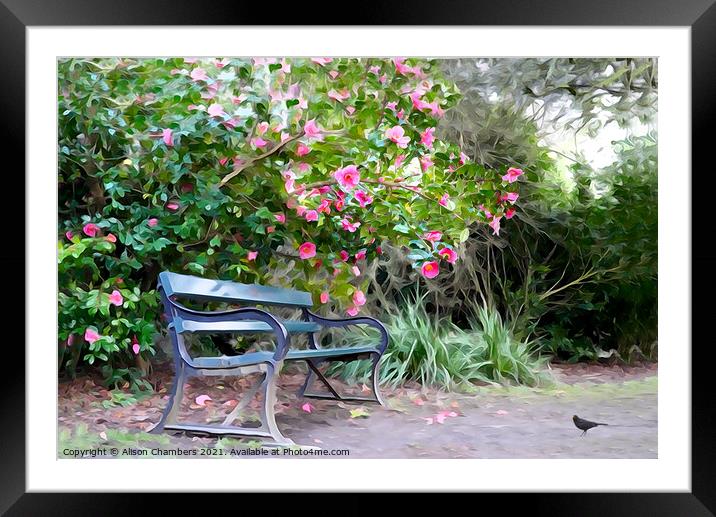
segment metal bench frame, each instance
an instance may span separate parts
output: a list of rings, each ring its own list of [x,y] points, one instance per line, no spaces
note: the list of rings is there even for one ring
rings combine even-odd
[[[308,292],[208,279],[167,272],[159,274],[158,288],[163,305],[174,354],[175,378],[167,405],[159,422],[150,432],[156,433],[171,430],[219,435],[254,436],[272,439],[277,445],[292,445],[292,440],[283,436],[275,422],[276,381],[284,362],[304,361],[309,369],[306,379],[298,394],[303,397],[349,401],[370,401],[384,405],[378,387],[379,363],[388,343],[388,334],[384,325],[372,317],[358,317],[339,319],[324,318],[312,312],[312,297]],[[195,376],[250,375],[255,373],[263,374],[261,378],[247,393],[220,425],[203,425],[192,423],[178,423],[177,417],[186,379]],[[235,327],[235,333],[250,332],[267,332],[273,334],[276,344],[273,352],[251,352],[240,356],[192,357],[187,350],[184,335],[194,328],[201,328],[200,332],[226,332]],[[319,369],[324,363],[353,361],[361,359],[372,359],[371,384],[372,397],[341,396]],[[380,342],[374,347],[348,347],[327,349],[319,347],[314,333],[324,327],[339,328],[365,324],[380,331]],[[301,308],[304,322],[315,323],[312,331],[292,320],[281,320],[266,310],[251,306],[221,311],[199,311],[185,307],[175,299],[182,298],[201,301],[218,301],[236,304],[243,303]],[[240,427],[232,424],[259,391],[263,396],[263,404],[260,410],[261,427]],[[290,350],[290,333],[304,333],[308,335],[308,350]],[[318,379],[331,394],[306,393],[313,379]]]

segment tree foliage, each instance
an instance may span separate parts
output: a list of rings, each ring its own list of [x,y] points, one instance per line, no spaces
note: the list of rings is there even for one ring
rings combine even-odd
[[[59,302],[61,353],[72,352],[71,366],[80,360],[80,349],[85,346],[83,360],[122,363],[154,353],[152,338],[159,322],[155,285],[158,272],[164,269],[244,282],[276,284],[311,291],[317,305],[355,315],[365,302],[366,268],[386,243],[407,248],[414,268],[430,278],[453,266],[452,249],[467,238],[469,225],[487,223],[495,233],[512,213],[519,169],[486,168],[469,159],[459,147],[433,136],[439,119],[459,101],[459,91],[434,61],[413,59],[139,59],[63,59],[59,64]]]

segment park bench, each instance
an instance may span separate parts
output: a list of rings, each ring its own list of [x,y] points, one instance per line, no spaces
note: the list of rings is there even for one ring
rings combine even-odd
[[[388,342],[388,334],[382,323],[371,317],[357,317],[338,319],[324,318],[312,312],[312,295],[307,292],[259,285],[250,285],[162,271],[159,276],[158,287],[172,343],[174,356],[175,378],[168,402],[160,421],[151,431],[156,433],[169,430],[225,435],[255,436],[273,439],[278,444],[292,444],[291,440],[282,435],[275,422],[274,406],[276,395],[276,380],[284,362],[303,361],[308,367],[308,374],[298,394],[303,397],[326,398],[343,401],[371,401],[383,404],[378,388],[378,364]],[[261,374],[258,382],[253,386],[220,425],[206,425],[177,422],[177,415],[182,400],[184,384],[190,376],[252,375]],[[275,340],[275,350],[250,352],[235,356],[193,357],[188,352],[184,338],[189,334],[219,334],[272,333]],[[360,359],[372,360],[371,381],[372,397],[341,396],[318,368],[325,363],[354,361]],[[317,344],[316,333],[325,327],[345,327],[365,324],[376,328],[380,334],[380,341],[374,346],[325,348]],[[260,412],[260,427],[246,427],[231,425],[258,392],[262,395],[263,403]],[[187,307],[177,300],[189,300],[195,302],[221,302],[233,305],[251,305],[217,311],[196,310]],[[302,320],[285,320],[255,305],[301,309]],[[308,334],[308,349],[291,349],[291,335]],[[317,378],[328,390],[327,394],[307,393],[308,387]]]

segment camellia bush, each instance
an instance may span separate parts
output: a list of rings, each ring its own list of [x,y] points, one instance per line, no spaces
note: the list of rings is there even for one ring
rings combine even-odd
[[[435,138],[436,123],[459,99],[458,89],[441,75],[437,62],[415,59],[298,58],[294,59],[108,59],[68,59],[59,62],[59,333],[62,364],[73,368],[81,361],[118,368],[150,358],[160,321],[156,283],[158,272],[166,270],[242,282],[271,284],[309,291],[323,311],[357,315],[366,301],[365,267],[381,253],[384,242],[404,249],[417,273],[433,279],[457,261],[456,246],[468,238],[470,224],[486,223],[494,234],[514,215],[520,168],[487,169],[473,162],[460,148]]]

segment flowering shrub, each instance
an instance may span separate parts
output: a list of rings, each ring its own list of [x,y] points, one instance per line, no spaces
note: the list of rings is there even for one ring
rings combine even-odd
[[[434,137],[437,122],[459,99],[459,91],[441,75],[436,62],[416,59],[336,59],[328,58],[264,59],[65,59],[59,65],[60,269],[60,338],[69,347],[86,343],[86,361],[111,361],[113,352],[127,355],[152,353],[151,338],[159,321],[155,288],[157,273],[164,269],[249,283],[271,283],[310,291],[316,304],[355,316],[366,302],[365,266],[380,254],[383,242],[406,247],[417,271],[431,279],[458,260],[453,248],[469,237],[468,225],[481,220],[498,233],[505,220],[513,217],[521,169],[484,169],[457,147]]]

